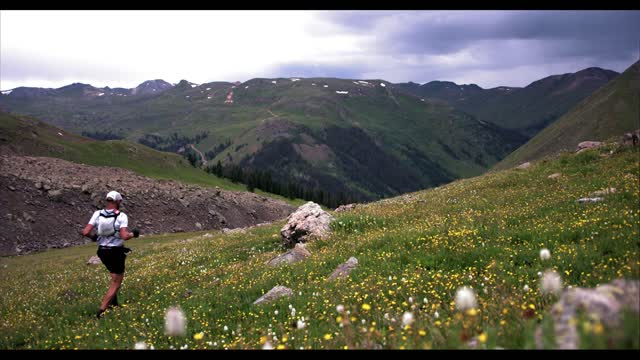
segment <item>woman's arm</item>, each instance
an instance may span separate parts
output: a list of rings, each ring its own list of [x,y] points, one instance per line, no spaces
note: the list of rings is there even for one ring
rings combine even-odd
[[[88,223],[82,231],[82,235],[86,237],[89,237],[89,235],[92,229],[93,229],[93,225]]]
[[[128,228],[124,227],[121,227],[120,230],[120,238],[125,241],[130,239],[134,237],[134,234],[130,232],[128,232]]]

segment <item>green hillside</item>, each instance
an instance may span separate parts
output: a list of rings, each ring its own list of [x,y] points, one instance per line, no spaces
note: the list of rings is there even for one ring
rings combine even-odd
[[[23,155],[56,157],[75,162],[98,166],[109,166],[125,168],[145,176],[161,179],[170,179],[208,186],[217,186],[230,190],[245,190],[242,186],[206,173],[193,167],[184,159],[178,155],[154,150],[142,145],[125,141],[97,141],[67,132],[29,117],[12,115],[0,111],[0,152],[6,152]]]
[[[503,169],[564,150],[573,151],[580,142],[590,140],[605,140],[611,137],[619,137],[623,134],[640,128],[640,63],[636,62],[619,76],[575,106],[567,113],[496,165],[495,169]]]
[[[186,81],[153,94],[139,95],[127,94],[106,88],[100,89],[84,84],[73,84],[61,89],[16,88],[8,95],[0,95],[0,106],[14,113],[30,115],[71,131],[113,132],[133,141],[155,136],[161,139],[196,136],[205,133],[209,135],[192,141],[198,150],[206,154],[210,164],[239,165],[248,170],[270,171],[274,179],[282,183],[292,182],[310,189],[320,189],[333,193],[350,193],[361,199],[374,199],[438,185],[455,179],[481,174],[525,141],[520,135],[474,118],[440,102],[423,101],[396,88],[390,83],[378,80],[354,80],[325,78],[279,79],[253,79],[241,84],[223,83],[192,84]]]
[[[483,89],[474,84],[468,85],[458,85],[452,82],[434,81],[421,85],[411,83],[405,84],[399,84],[404,90],[422,97],[441,100],[486,122],[519,132],[528,139],[532,137],[566,113],[572,107],[617,76],[616,72],[599,68],[588,68],[577,72],[550,76],[536,81],[523,88],[505,87],[498,87],[490,89]]]
[[[617,278],[640,278],[638,163],[638,148],[609,146],[575,155],[565,154],[555,161],[535,164],[525,171],[508,170],[454,182],[441,187],[370,204],[351,212],[338,214],[330,238],[309,243],[311,257],[304,262],[270,269],[264,262],[282,252],[279,233],[281,223],[249,230],[246,234],[176,234],[131,240],[125,279],[119,298],[121,307],[108,311],[105,318],[96,321],[94,313],[108,284],[108,274],[102,266],[86,266],[86,259],[95,253],[95,244],[0,260],[0,349],[131,349],[139,341],[159,349],[257,349],[269,339],[275,349],[320,349],[387,348],[399,349],[462,348],[473,336],[480,348],[534,348],[534,329],[541,323],[547,348],[553,344],[549,311],[556,297],[540,295],[539,272],[554,268],[561,275],[564,286],[594,287]],[[582,317],[576,318],[583,348],[640,348],[637,315],[626,317],[623,329],[611,329]],[[164,315],[168,306],[181,306],[187,317],[187,337],[164,336]],[[463,313],[455,310],[455,292],[461,286],[472,286],[478,297],[477,309]],[[277,284],[292,288],[294,296],[256,307],[251,303]],[[334,282],[325,280],[335,267],[354,255],[360,264],[345,281]],[[580,204],[575,200],[607,186],[618,189],[601,202]],[[542,248],[549,248],[552,258],[543,261],[538,254]],[[412,313],[414,322],[402,323],[405,312]],[[550,180],[547,175],[560,172],[563,176]]]

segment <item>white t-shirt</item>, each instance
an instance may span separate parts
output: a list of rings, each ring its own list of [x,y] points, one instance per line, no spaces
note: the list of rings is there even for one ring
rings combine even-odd
[[[122,212],[120,212],[114,224],[116,232],[110,236],[98,236],[98,245],[101,246],[113,247],[118,246],[123,246],[125,241],[120,238],[120,234],[119,232],[120,228],[124,228],[128,227],[128,218],[126,214]],[[92,224],[96,229],[98,225],[98,219],[101,212],[104,212],[104,214],[113,214],[113,210],[98,210],[94,212],[88,224]]]

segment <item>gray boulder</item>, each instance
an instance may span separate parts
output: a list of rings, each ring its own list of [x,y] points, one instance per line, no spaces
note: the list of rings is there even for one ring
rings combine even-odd
[[[516,167],[516,169],[523,170],[528,168],[532,165],[531,164],[530,162],[526,162],[524,163],[523,163]]]
[[[304,260],[312,254],[308,251],[303,243],[297,243],[294,248],[283,254],[279,255],[272,259],[267,262],[267,265],[272,266],[277,266],[281,264],[290,264]]]
[[[585,150],[593,148],[596,148],[602,145],[602,142],[596,141],[583,141],[578,144],[577,147],[576,151],[579,153]]]
[[[326,238],[330,233],[330,223],[334,218],[328,213],[322,210],[320,206],[313,202],[309,202],[299,207],[294,213],[289,215],[287,224],[281,230],[281,234],[285,246],[291,247],[300,242],[304,243],[314,238]]]
[[[359,204],[353,203],[345,205],[341,205],[337,208],[335,210],[336,213],[345,212],[354,210],[357,206]]]
[[[87,262],[87,265],[97,265],[102,263],[99,257],[95,255],[91,257],[90,257]]]
[[[328,280],[341,279],[345,278],[356,268],[358,264],[358,260],[354,257],[350,257],[347,262],[339,265],[332,273],[328,278]]]
[[[49,190],[47,193],[48,196],[50,200],[55,201],[60,201],[62,198],[62,191],[60,190]]]
[[[285,296],[289,297],[293,295],[293,291],[289,288],[282,286],[276,286],[273,288],[264,295],[255,301],[253,304],[257,305],[271,302],[281,297]]]
[[[579,336],[575,321],[578,311],[584,311],[589,321],[594,322],[600,322],[610,330],[622,325],[623,310],[630,310],[636,313],[640,313],[640,281],[636,280],[617,279],[609,283],[592,289],[584,288],[575,288],[565,291],[558,302],[551,309],[551,315],[554,321],[554,329],[556,345],[559,349],[577,349],[579,345]],[[536,332],[536,341],[537,347],[542,348],[542,331],[540,327]]]
[[[604,200],[604,198],[600,197],[584,197],[586,198],[581,198],[576,201],[579,203],[586,203],[595,202],[599,202]]]
[[[590,195],[590,196],[595,197],[603,196],[613,194],[616,192],[616,188],[610,187],[612,188],[606,188],[592,192]]]

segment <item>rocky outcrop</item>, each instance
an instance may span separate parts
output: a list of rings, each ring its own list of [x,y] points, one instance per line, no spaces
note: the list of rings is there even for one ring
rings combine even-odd
[[[517,166],[516,169],[522,170],[527,169],[531,166],[531,163],[530,162],[526,162],[524,163],[523,163]]]
[[[553,306],[550,313],[554,322],[554,331],[557,349],[577,349],[579,345],[579,336],[576,326],[577,311],[584,311],[589,322],[601,324],[610,329],[620,326],[622,322],[623,310],[629,310],[640,314],[640,281],[636,280],[616,279],[610,283],[592,289],[584,288],[574,288],[565,291],[558,302]],[[541,328],[536,331],[536,343],[538,348],[543,348]]]
[[[317,204],[313,202],[308,202],[300,207],[288,217],[288,222],[281,230],[281,234],[285,246],[291,247],[300,242],[304,243],[315,238],[326,238],[330,233],[330,223],[333,219],[333,216],[326,212]]]
[[[589,149],[596,148],[602,145],[603,143],[599,141],[582,141],[584,142],[580,142],[577,146],[576,152],[579,153],[584,151],[585,150]]]
[[[268,292],[253,303],[255,305],[271,302],[281,297],[285,297],[285,296],[289,297],[293,295],[293,291],[289,288],[282,286],[276,286]]]
[[[621,143],[624,145],[638,145],[640,142],[640,129],[638,129],[632,132],[626,133],[622,136]]]
[[[609,187],[611,188],[606,188],[599,190],[593,192],[589,194],[589,196],[594,197],[599,197],[608,195],[613,194],[616,192],[616,188]]]
[[[97,265],[102,263],[100,258],[98,256],[94,255],[89,258],[87,262],[87,265]]]
[[[358,260],[354,257],[350,257],[346,263],[341,264],[329,275],[328,280],[342,279],[347,277],[358,265]]]
[[[302,261],[309,257],[311,254],[306,248],[303,243],[297,243],[294,248],[290,250],[283,254],[279,255],[272,259],[267,262],[267,265],[274,267],[283,264],[291,264],[297,262]]]
[[[562,175],[559,173],[554,173],[550,175],[547,177],[550,179],[556,179],[560,177]]]
[[[350,203],[352,204],[342,205],[341,205],[337,208],[335,210],[336,213],[352,211],[353,210],[359,205],[355,203]]]
[[[129,228],[137,228],[144,234],[236,228],[283,219],[296,209],[283,201],[267,198],[253,193],[228,191],[167,180],[151,179],[121,168],[88,166],[55,158],[2,155],[0,159],[0,208],[0,225],[4,230],[0,235],[0,256],[30,253],[34,251],[61,247],[66,243],[77,245],[91,241],[78,235],[95,210],[102,207],[104,195],[111,190],[119,191],[124,197],[122,209],[129,217]]]
[[[602,197],[583,197],[585,198],[580,198],[576,201],[579,203],[586,203],[599,202],[604,200],[604,198]]]

